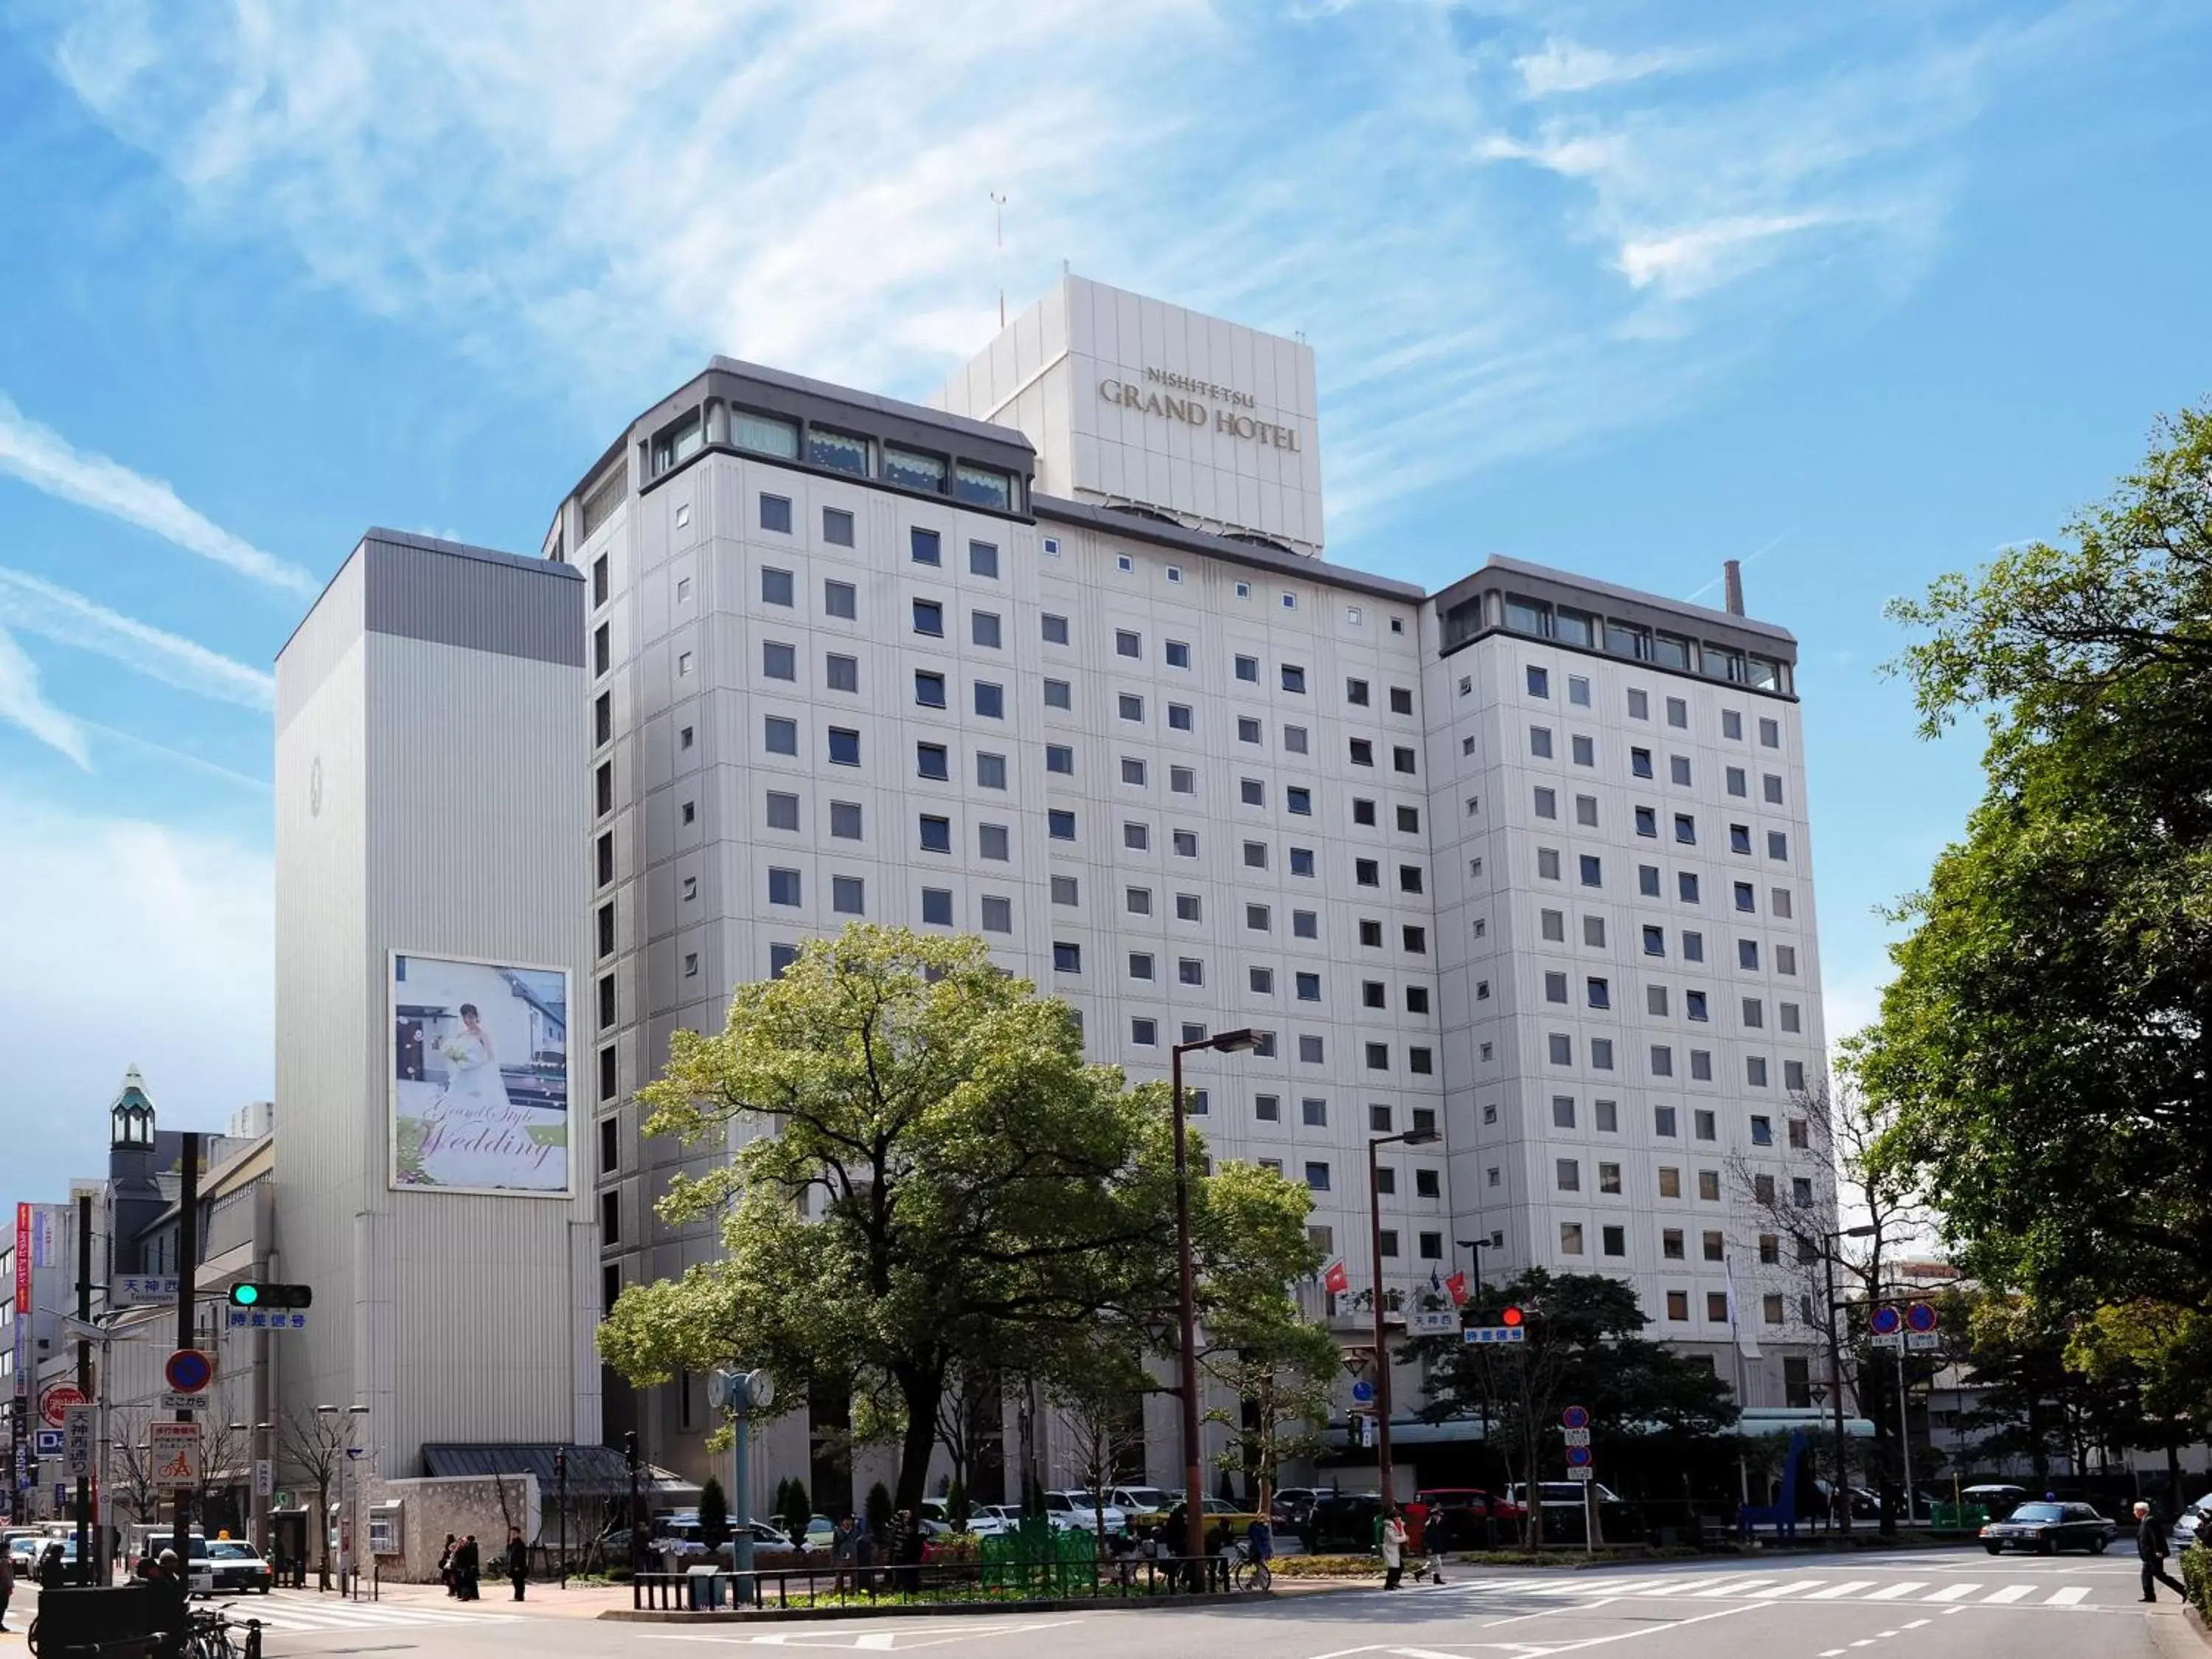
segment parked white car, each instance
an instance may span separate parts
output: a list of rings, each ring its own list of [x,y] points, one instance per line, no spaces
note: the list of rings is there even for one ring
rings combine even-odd
[[[1106,1532],[1115,1534],[1127,1529],[1128,1512],[1108,1498],[1103,1504],[1091,1493],[1080,1491],[1057,1491],[1043,1494],[1048,1516],[1056,1524],[1071,1530],[1091,1531],[1102,1525]]]

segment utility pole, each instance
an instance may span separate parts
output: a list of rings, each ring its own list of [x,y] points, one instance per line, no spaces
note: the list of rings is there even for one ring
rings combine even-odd
[[[1834,1447],[1834,1466],[1830,1480],[1832,1505],[1838,1510],[1838,1525],[1847,1536],[1851,1529],[1850,1503],[1845,1485],[1844,1460],[1846,1449],[1840,1358],[1840,1344],[1837,1322],[1835,1264],[1836,1237],[1832,1237],[1825,1242],[1824,1260],[1826,1276],[1826,1327],[1832,1367],[1831,1385]]]
[[[97,1571],[91,1504],[91,1484],[88,1473],[79,1473],[76,1480],[75,1509],[79,1582],[91,1585],[103,1582]],[[77,1195],[77,1319],[88,1325],[91,1318],[92,1199],[88,1192]],[[76,1346],[76,1387],[83,1401],[89,1402],[95,1397],[90,1340],[82,1334],[82,1324]],[[17,1317],[24,1316],[24,1310],[17,1310]]]
[[[176,1310],[176,1348],[183,1351],[195,1346],[196,1265],[198,1250],[198,1212],[202,1137],[198,1131],[185,1131],[183,1136],[178,1242],[179,1291]],[[176,1495],[172,1547],[180,1565],[190,1562],[191,1486],[180,1486]],[[191,1411],[180,1408],[175,1414],[176,1421],[188,1423],[195,1420]]]
[[[557,1492],[560,1560],[559,1573],[561,1588],[566,1589],[568,1572],[567,1553],[567,1524],[568,1497],[567,1475],[567,1448],[556,1447],[555,1453],[555,1467]]]

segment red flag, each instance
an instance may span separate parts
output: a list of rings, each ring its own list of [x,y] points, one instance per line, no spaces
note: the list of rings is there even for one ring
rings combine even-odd
[[[1465,1272],[1456,1272],[1445,1280],[1445,1288],[1455,1306],[1463,1305],[1468,1297],[1468,1285]]]
[[[1344,1294],[1349,1290],[1349,1276],[1343,1262],[1340,1259],[1329,1266],[1323,1277],[1323,1284],[1326,1291],[1333,1294]]]

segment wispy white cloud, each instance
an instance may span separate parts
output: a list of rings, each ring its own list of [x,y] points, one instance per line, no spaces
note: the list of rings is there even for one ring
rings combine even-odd
[[[1339,526],[1449,475],[1667,415],[1796,318],[1895,301],[1931,259],[1961,175],[1958,139],[2049,35],[1940,15],[1908,32],[1880,17],[1759,45],[1747,71],[1739,30],[1694,11],[1668,37],[1623,40],[1593,25],[1565,39],[1504,5],[1246,7],[1173,0],[819,3],[797,11],[640,0],[614,11],[580,0],[494,11],[394,0],[368,9],[185,11],[142,3],[64,11],[51,58],[94,115],[164,164],[210,222],[283,241],[318,276],[374,310],[434,322],[511,374],[529,361],[604,414],[727,351],[864,386],[920,396],[994,332],[999,284],[988,191],[1007,196],[1006,284],[1018,306],[1071,261],[1087,274],[1312,340],[1321,356],[1330,498]]]
[[[273,707],[274,676],[221,655],[191,641],[149,625],[27,572],[0,567],[0,623],[70,647],[98,653],[178,689],[259,710]]]
[[[1513,59],[1527,95],[1535,98],[1586,91],[1680,71],[1710,59],[1707,52],[1680,49],[1614,52],[1551,37],[1540,50]]]
[[[82,729],[77,722],[47,701],[42,690],[39,668],[7,630],[0,628],[0,720],[13,725],[67,757],[82,769],[91,770],[91,763]]]
[[[0,469],[43,492],[140,526],[185,550],[272,587],[312,595],[320,587],[307,572],[257,548],[216,524],[183,501],[167,483],[146,477],[105,456],[80,451],[56,431],[25,416],[10,399],[0,394]]]
[[[160,744],[129,732],[90,720],[79,720],[79,724],[89,732],[142,754],[149,755],[188,770],[264,794],[274,787],[267,778],[252,775],[167,744]]]

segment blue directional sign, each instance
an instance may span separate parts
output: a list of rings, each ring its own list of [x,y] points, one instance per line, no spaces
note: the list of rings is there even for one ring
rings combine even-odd
[[[1353,1400],[1362,1404],[1370,1403],[1374,1399],[1376,1395],[1376,1386],[1370,1381],[1361,1379],[1353,1382],[1351,1390]]]
[[[1462,1332],[1463,1342],[1471,1345],[1503,1344],[1518,1344],[1526,1342],[1525,1328],[1521,1326],[1470,1326]]]
[[[40,1457],[62,1455],[64,1450],[64,1431],[61,1430],[41,1430],[35,1431],[35,1455]]]

